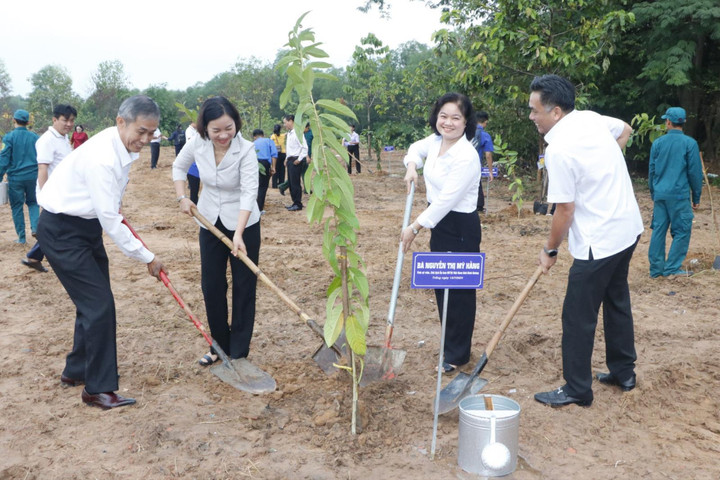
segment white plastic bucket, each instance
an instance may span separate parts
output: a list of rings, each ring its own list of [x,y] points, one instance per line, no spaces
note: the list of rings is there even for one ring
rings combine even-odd
[[[0,181],[0,205],[3,205],[8,203],[8,183],[4,181]]]
[[[519,425],[520,405],[509,398],[497,395],[474,395],[461,400],[459,407],[458,465],[466,472],[488,476],[502,476],[510,474],[516,469],[519,437]],[[504,469],[497,470],[491,470],[483,464],[481,457],[484,448],[490,443],[491,435],[491,415],[496,417],[496,442],[504,444],[510,452],[510,460]],[[485,397],[492,397],[494,411],[485,410]]]

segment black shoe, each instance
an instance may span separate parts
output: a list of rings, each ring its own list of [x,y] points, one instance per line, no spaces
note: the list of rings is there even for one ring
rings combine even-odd
[[[539,402],[550,406],[554,408],[561,407],[572,404],[577,404],[578,406],[589,407],[592,403],[593,399],[586,400],[569,396],[563,391],[564,387],[561,387],[556,390],[546,392],[538,393],[534,395],[535,400]]]
[[[613,374],[607,373],[599,373],[595,375],[599,382],[605,384],[605,385],[618,386],[622,391],[627,392],[633,390],[636,386],[636,375],[633,373],[631,377],[627,380],[623,381],[619,381]]]
[[[302,210],[302,207],[297,205],[293,205],[286,209],[289,211],[298,211]]]
[[[282,185],[281,184],[278,188],[281,195],[285,196],[285,191],[289,188]]]
[[[24,265],[32,269],[36,270],[40,272],[48,272],[48,270],[42,265],[41,261],[32,261],[26,258],[25,258],[20,261],[24,264]]]

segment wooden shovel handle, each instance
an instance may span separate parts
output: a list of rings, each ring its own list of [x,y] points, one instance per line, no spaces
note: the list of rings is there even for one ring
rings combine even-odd
[[[538,266],[534,273],[520,294],[517,298],[501,324],[501,325],[485,349],[486,356],[489,357],[499,342],[499,340],[516,313],[527,297],[530,291],[543,273],[542,266]]]

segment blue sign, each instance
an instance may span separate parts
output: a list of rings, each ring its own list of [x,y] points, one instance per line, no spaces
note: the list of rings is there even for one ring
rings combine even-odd
[[[412,288],[455,289],[483,289],[485,253],[451,252],[413,252]]]
[[[396,150],[394,146],[385,146],[384,149],[384,151],[388,152]]]
[[[490,176],[490,169],[487,167],[482,167],[481,172],[481,176],[482,178],[486,178]],[[493,167],[492,171],[492,175],[493,177],[497,177],[498,175],[498,171],[497,167]]]

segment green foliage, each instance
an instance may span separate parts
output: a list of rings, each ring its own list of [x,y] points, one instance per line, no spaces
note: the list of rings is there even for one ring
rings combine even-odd
[[[303,14],[298,20],[289,35],[288,51],[275,68],[284,69],[288,77],[286,86],[280,97],[280,106],[284,107],[295,94],[298,104],[295,114],[295,129],[299,139],[303,135],[302,128],[308,120],[314,135],[311,156],[313,160],[305,175],[305,185],[312,185],[312,192],[307,209],[308,221],[323,226],[323,254],[331,266],[334,277],[328,288],[327,315],[324,327],[326,345],[334,344],[344,329],[348,344],[352,353],[351,369],[353,378],[353,434],[355,430],[357,403],[357,386],[360,380],[356,370],[355,355],[364,355],[366,351],[366,336],[369,320],[369,309],[368,305],[369,287],[362,258],[356,253],[358,224],[354,202],[354,188],[345,168],[348,159],[347,152],[339,139],[351,129],[342,117],[355,118],[353,112],[346,106],[337,101],[325,99],[314,99],[313,86],[316,78],[330,78],[325,71],[331,65],[317,60],[328,56],[315,41],[313,29],[302,29]]]
[[[633,133],[628,142],[627,147],[631,146],[635,143],[643,144],[646,137],[648,137],[651,143],[664,134],[666,130],[665,124],[655,124],[655,116],[651,117],[646,113],[636,114],[632,119],[630,124],[633,128]]]
[[[294,92],[298,98],[298,106],[295,115],[296,134],[300,137],[305,123],[309,122],[314,134],[311,168],[306,172],[306,183],[313,186],[313,192],[307,207],[309,222],[322,224],[324,228],[323,252],[336,276],[328,289],[328,313],[337,312],[338,305],[347,301],[347,310],[344,305],[340,314],[334,313],[325,321],[326,343],[331,346],[337,339],[344,323],[349,344],[355,353],[362,355],[366,352],[364,334],[368,320],[363,308],[368,302],[367,280],[362,270],[364,263],[355,250],[359,225],[355,212],[354,199],[354,188],[344,166],[347,161],[347,152],[340,140],[350,129],[347,123],[337,115],[356,118],[351,110],[337,101],[313,98],[313,82],[329,65],[312,60],[327,56],[315,41],[312,29],[301,30],[302,16],[291,33],[288,45],[291,49],[279,63],[278,68],[286,67],[288,78],[285,90],[280,98],[280,105],[284,106]],[[326,216],[326,207],[333,213]]]
[[[72,90],[72,80],[68,72],[64,67],[56,65],[47,65],[31,76],[31,84],[33,89],[29,96],[29,102],[30,112],[34,120],[35,129],[42,132],[48,126],[52,124],[52,111],[57,104],[64,103],[73,105],[77,105],[77,98]]]
[[[503,142],[502,136],[498,134],[495,137],[493,142],[495,153],[499,158],[495,162],[498,166],[502,166],[507,172],[510,182],[508,189],[513,192],[512,199],[515,203],[517,208],[519,218],[524,201],[523,195],[525,189],[519,172],[518,153],[508,148],[507,142]]]

